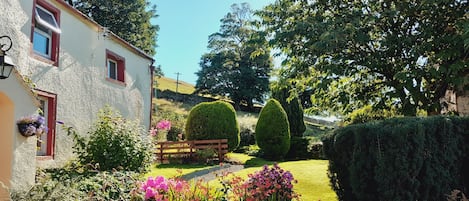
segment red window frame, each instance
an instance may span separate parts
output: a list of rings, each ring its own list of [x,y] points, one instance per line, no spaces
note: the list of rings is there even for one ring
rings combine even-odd
[[[35,53],[33,48],[31,45],[31,53],[34,57],[35,58],[58,67],[59,56],[60,38],[60,34],[52,31],[51,46],[51,53],[50,51],[51,58],[47,58],[39,54]],[[31,29],[31,33],[30,40],[32,46],[34,42],[34,36],[36,21],[35,17],[36,7],[38,5],[45,9],[54,15],[58,25],[60,26],[60,10],[44,0],[34,0],[33,4],[32,17]]]
[[[47,141],[46,154],[44,155],[38,155],[37,158],[44,159],[53,159],[55,152],[54,147],[55,147],[56,125],[56,116],[57,100],[57,96],[56,94],[41,90],[37,89],[35,91],[39,97],[41,97],[47,100],[47,106],[48,110],[47,112],[48,116],[46,117],[47,119],[47,128],[48,126]],[[38,145],[40,145],[40,142],[38,142]]]
[[[120,84],[124,84],[125,86],[125,58],[111,51],[106,49],[106,58],[105,62],[106,70],[106,79],[112,82],[116,82]],[[108,61],[111,60],[117,64],[117,79],[110,78],[109,74],[109,70]]]

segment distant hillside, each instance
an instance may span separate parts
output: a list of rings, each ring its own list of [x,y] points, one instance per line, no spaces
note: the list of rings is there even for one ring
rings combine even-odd
[[[176,92],[176,80],[170,78],[164,77],[162,77],[157,79],[158,86],[157,88],[162,91],[167,90],[173,91]],[[179,80],[179,83],[177,89],[178,93],[185,94],[192,94],[195,90],[195,86],[189,83]]]

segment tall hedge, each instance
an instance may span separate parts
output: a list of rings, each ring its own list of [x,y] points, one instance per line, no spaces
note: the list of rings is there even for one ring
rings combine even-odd
[[[270,99],[262,109],[259,115],[258,121],[255,130],[256,141],[261,150],[265,155],[266,158],[275,160],[283,158],[286,155],[290,148],[290,135],[288,119],[286,113],[279,102],[274,99]]]
[[[290,101],[286,100],[290,97],[289,89],[287,88],[272,87],[272,98],[276,99],[281,104],[287,115],[289,123],[290,129],[290,133],[292,137],[302,137],[304,132],[305,132],[306,128],[303,117],[304,116],[304,112],[298,98],[294,98]]]
[[[446,200],[446,196],[454,189],[466,190],[466,195],[469,188],[469,125],[469,118],[437,116],[436,117],[422,118],[411,117],[390,119],[382,121],[348,126],[338,130],[323,139],[325,153],[330,162],[329,167],[329,175],[331,183],[340,200],[359,200],[363,201],[374,200]]]
[[[225,139],[228,139],[228,146],[230,151],[234,150],[239,146],[240,138],[240,131],[236,116],[236,112],[231,104],[221,101],[216,101],[214,102],[205,102],[197,105],[192,108],[188,116],[185,127],[185,133],[186,139],[191,140]]]

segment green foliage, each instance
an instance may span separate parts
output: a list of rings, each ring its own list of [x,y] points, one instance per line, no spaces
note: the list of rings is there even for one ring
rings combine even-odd
[[[111,172],[96,172],[72,162],[64,167],[58,169],[38,170],[36,178],[37,182],[28,192],[12,192],[12,200],[24,201],[61,200],[144,200],[134,192],[138,189],[138,185],[139,174],[132,172],[113,171]]]
[[[138,122],[124,119],[119,113],[108,106],[98,112],[98,118],[89,134],[89,139],[87,140],[77,135],[72,128],[68,128],[69,134],[75,139],[75,145],[74,150],[82,164],[91,164],[96,165],[98,170],[106,170],[121,169],[135,171],[144,171],[150,161],[152,149],[150,140],[143,138],[145,132]]]
[[[214,102],[205,102],[197,105],[192,108],[187,119],[185,130],[186,139],[191,140],[225,139],[228,139],[228,147],[231,152],[239,146],[240,138],[240,131],[234,108],[228,103],[221,101],[216,101]]]
[[[289,88],[273,85],[271,90],[272,92],[272,98],[273,98],[280,102],[282,106],[287,114],[290,127],[290,132],[291,136],[301,137],[305,131],[306,127],[303,119],[303,115],[304,115],[302,106],[301,106],[298,97],[293,97],[290,101],[290,92]]]
[[[205,94],[227,96],[234,102],[237,110],[240,103],[245,103],[249,109],[253,109],[253,100],[262,101],[266,92],[268,92],[269,78],[269,74],[273,66],[269,48],[265,36],[253,25],[252,12],[247,2],[240,5],[232,4],[232,11],[225,16],[221,21],[220,31],[209,36],[209,46],[210,52],[203,55],[200,62],[201,70],[196,73],[198,77],[196,85],[196,91]]]
[[[296,160],[317,159],[324,159],[325,157],[323,153],[322,143],[314,141],[312,138],[308,137],[296,137],[292,136],[290,142],[290,148],[288,152],[285,157],[286,159],[291,160]]]
[[[255,131],[256,135],[256,141],[258,145],[268,159],[282,159],[286,155],[290,148],[290,132],[288,120],[286,113],[279,102],[274,99],[270,99],[262,109],[259,116]]]
[[[158,110],[152,119],[153,121],[152,125],[155,125],[152,127],[156,127],[156,123],[161,121],[163,120],[167,120],[171,122],[171,128],[167,131],[166,135],[166,139],[169,141],[178,141],[179,134],[183,134],[184,128],[185,122],[186,124],[186,119],[185,119],[187,115],[181,114],[171,111],[162,110]]]
[[[346,124],[354,124],[370,122],[370,121],[383,120],[389,118],[398,116],[395,112],[391,110],[377,109],[373,109],[371,105],[369,105],[359,109],[358,109],[354,111],[348,115],[345,121]]]
[[[69,0],[68,2],[74,7],[101,25],[108,28],[111,31],[138,48],[151,55],[155,54],[157,32],[160,26],[151,24],[150,20],[157,17],[156,12],[156,6],[151,6],[149,2],[145,0]]]
[[[311,111],[318,112],[327,111],[345,114],[370,104],[386,109],[397,106],[398,112],[407,116],[414,116],[420,108],[431,114],[437,114],[444,107],[439,103],[447,89],[455,88],[467,81],[467,70],[469,66],[467,42],[468,18],[469,1],[423,1],[419,0],[399,1],[386,0],[382,1],[373,0],[367,1],[313,1],[279,0],[259,13],[263,24],[272,35],[270,43],[286,55],[280,74],[288,79],[288,83],[293,84],[301,91],[312,91]]]
[[[464,118],[452,116],[435,116],[427,118],[395,118],[382,121],[351,125],[337,130],[332,134],[323,139],[325,154],[330,161],[329,170],[330,181],[340,200],[445,200],[448,193],[455,189],[469,189],[469,174],[467,173],[469,157],[469,118]]]

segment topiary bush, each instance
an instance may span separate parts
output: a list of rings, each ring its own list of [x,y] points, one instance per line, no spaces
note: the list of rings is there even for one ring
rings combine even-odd
[[[364,124],[351,125],[337,130],[323,139],[325,155],[329,160],[329,175],[332,186],[338,196],[339,200],[359,200],[363,201],[386,200],[446,200],[446,195],[454,189],[469,189],[469,136],[469,118],[441,116],[434,116],[426,118],[409,117],[388,119],[383,121],[376,121]]]
[[[276,99],[281,104],[285,111],[287,115],[289,123],[290,129],[290,133],[292,137],[302,137],[304,132],[306,131],[306,126],[304,122],[304,117],[303,119],[304,113],[303,108],[299,101],[300,100],[296,97],[289,101],[287,100],[290,96],[289,88],[282,87],[278,86],[272,86],[272,98]]]
[[[261,150],[266,158],[275,160],[282,159],[286,155],[290,148],[290,133],[288,119],[286,113],[283,109],[281,105],[278,101],[274,99],[270,99],[262,109],[259,115],[259,118],[255,130],[256,137],[256,141]]]
[[[222,101],[216,101],[214,102],[207,102],[201,103],[193,107],[189,113],[185,127],[185,135],[187,140],[198,140],[221,139],[228,139],[228,147],[229,151],[233,151],[239,146],[240,138],[240,129],[236,117],[236,113],[232,105]]]
[[[89,164],[96,165],[98,170],[107,170],[120,169],[134,171],[144,171],[151,159],[152,148],[150,139],[143,139],[145,132],[138,122],[124,119],[119,113],[107,105],[105,108],[99,111],[98,118],[89,134],[89,139],[87,140],[78,135],[73,129],[68,128],[68,133],[74,138],[75,142],[74,151],[78,156],[79,161],[83,164]]]

